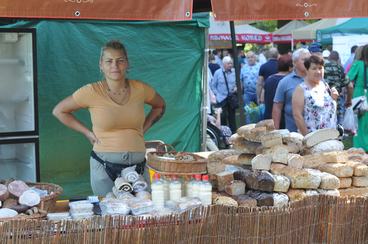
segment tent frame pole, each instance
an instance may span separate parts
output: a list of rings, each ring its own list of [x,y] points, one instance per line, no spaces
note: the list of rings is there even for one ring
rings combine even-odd
[[[202,94],[201,117],[202,117],[201,124],[201,151],[206,151],[207,129],[207,115],[209,111],[210,113],[210,107],[208,107],[208,95],[209,97],[208,91],[209,87],[208,86],[208,72],[209,66],[208,68],[209,45],[208,28],[205,28],[204,39],[205,37],[204,43],[205,41],[204,58],[202,72]]]
[[[231,39],[233,55],[234,64],[236,81],[238,99],[239,103],[239,116],[240,124],[236,125],[239,127],[242,126],[245,122],[245,115],[244,106],[242,86],[240,82],[240,64],[238,58],[238,53],[236,43],[236,36],[234,24],[234,21],[230,21],[230,27]]]

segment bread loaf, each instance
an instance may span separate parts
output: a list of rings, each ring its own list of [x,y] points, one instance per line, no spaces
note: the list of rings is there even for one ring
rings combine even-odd
[[[244,138],[238,135],[239,134],[234,134],[230,139],[230,143],[233,144],[233,148],[242,153],[255,154],[258,147],[261,146],[261,143],[248,141]]]
[[[314,196],[319,195],[319,192],[316,190],[306,190],[305,192],[306,196]]]
[[[332,152],[328,152],[315,154],[311,155],[307,155],[303,156],[303,167],[306,168],[317,168],[322,165],[328,163],[345,163],[347,159],[346,154],[345,152],[339,152],[336,151]]]
[[[287,195],[283,193],[273,193],[273,199],[275,208],[276,207],[283,207],[288,205],[289,199]]]
[[[211,153],[208,157],[208,161],[209,163],[220,162],[225,158],[232,155],[237,155],[242,154],[238,151],[233,149],[225,149],[227,150],[222,150]]]
[[[242,137],[243,137],[243,139],[245,134],[249,134],[251,130],[255,128],[256,124],[246,124],[248,125],[244,125],[238,128],[237,130],[237,134]]]
[[[339,184],[339,189],[346,188],[348,188],[352,186],[352,178],[350,177],[339,177],[340,185]]]
[[[334,175],[328,173],[313,169],[304,169],[306,170],[312,174],[315,174],[320,176],[321,178],[321,182],[319,188],[322,189],[329,190],[338,189],[340,185],[340,183],[339,178]]]
[[[259,127],[255,128],[248,130],[241,131],[242,134],[241,135],[238,131],[238,134],[245,138],[246,140],[256,142],[261,142],[261,138],[267,133],[267,131],[266,127]],[[239,130],[241,127],[238,129]]]
[[[251,208],[253,207],[257,207],[257,200],[250,197],[251,196],[245,195],[238,195],[240,196],[236,196],[235,199],[237,202],[239,207],[247,207]]]
[[[303,140],[303,144],[308,147],[312,147],[320,143],[325,141],[337,139],[339,135],[339,131],[335,129],[331,128],[326,128],[324,129],[320,129],[309,133],[305,136]]]
[[[290,167],[294,168],[299,169],[303,168],[303,157],[297,154],[288,154],[288,158],[287,165]]]
[[[339,197],[340,195],[340,194],[339,190],[336,189],[330,190],[319,189],[317,190],[320,195],[326,195]]]
[[[364,176],[360,177],[355,176],[353,177],[352,178],[352,185],[358,187],[368,187],[368,176]]]
[[[272,162],[277,163],[281,163],[286,164],[288,163],[288,159],[289,151],[287,147],[283,145],[280,145],[270,148],[270,150],[264,150],[264,152],[272,157]]]
[[[260,121],[256,124],[255,128],[256,127],[266,127],[267,131],[271,131],[275,130],[275,128],[273,119],[268,119]]]
[[[321,183],[319,187],[321,189],[327,190],[331,190],[338,189],[340,186],[340,182],[339,178],[334,175],[324,172],[322,172],[321,175]]]
[[[267,192],[273,192],[275,184],[275,180],[273,176],[268,172],[267,171],[263,171],[253,170],[255,171],[250,171],[244,172],[245,180],[246,184],[249,189],[257,190]]]
[[[225,196],[219,196],[215,198],[213,202],[214,204],[221,205],[229,206],[238,207],[238,203],[233,198]]]
[[[223,150],[214,152],[209,155],[208,157],[207,170],[209,174],[216,174],[221,172],[225,170],[225,164],[222,163],[222,160],[227,157],[233,155],[238,155],[241,153],[237,151],[232,149],[226,149],[228,150]]]
[[[329,140],[327,141],[326,141],[319,143],[311,148],[310,150],[311,154],[321,153],[324,152],[341,151],[344,149],[344,145],[341,141],[335,140]]]
[[[225,186],[229,184],[234,180],[233,175],[233,173],[224,171],[225,172],[221,172],[217,174],[216,173],[217,183],[217,188],[219,191],[223,191],[225,190]]]
[[[368,166],[362,163],[351,161],[349,161],[345,164],[353,168],[354,173],[352,174],[355,176],[368,176]]]
[[[253,154],[247,154],[243,153],[239,155],[235,155],[229,156],[223,159],[222,162],[223,164],[238,165],[251,165],[251,160],[256,156]]]
[[[303,148],[302,147],[304,136],[302,134],[295,132],[290,132],[289,134],[285,134],[282,139],[283,139],[283,143],[287,144],[292,143],[290,144],[295,144],[301,147],[299,148]]]
[[[289,190],[290,184],[290,180],[286,176],[280,175],[273,175],[273,177],[275,182],[273,191],[276,192],[287,192]]]
[[[307,196],[305,190],[297,189],[289,189],[288,193],[287,191],[287,196],[288,196],[290,201],[299,201],[303,199]]]
[[[353,168],[345,164],[337,163],[333,163],[331,164],[325,164],[320,166],[319,169],[321,171],[329,173],[334,175],[338,177],[349,177],[353,176]]]
[[[357,154],[364,155],[366,154],[364,149],[363,148],[359,148],[352,147],[351,149],[350,147],[347,151],[348,154],[354,154],[352,155]]]
[[[225,192],[232,196],[236,196],[240,195],[245,194],[245,189],[246,185],[243,181],[237,180],[235,180],[225,186]]]
[[[252,174],[252,170],[246,169],[240,169],[236,171],[233,174],[234,181],[235,180],[239,180],[241,181],[246,182],[246,178],[247,176]]]
[[[251,162],[252,166],[252,169],[257,170],[270,170],[271,162],[271,157],[267,155],[265,155],[259,154],[253,158]]]
[[[263,147],[273,147],[278,145],[282,145],[282,137],[280,133],[277,132],[279,131],[274,131],[267,133],[263,135],[260,139]]]
[[[297,169],[289,167],[285,167],[283,170],[283,174],[289,178],[291,182],[291,187],[295,189],[317,189],[319,186],[321,182],[321,177],[317,174],[312,173],[304,169]]]
[[[286,166],[286,165],[278,163],[271,163],[270,170],[270,172],[274,175],[281,175],[283,174],[283,170]]]
[[[274,205],[274,201],[273,194],[271,193],[266,193],[257,191],[250,190],[247,194],[252,198],[256,199],[257,203],[257,206],[261,207],[262,206],[272,206]]]
[[[364,158],[364,155],[360,154],[348,154],[347,159],[350,161],[359,162],[363,162]]]
[[[341,197],[348,196],[368,196],[368,187],[351,187],[353,188],[341,189],[339,190],[340,194]]]

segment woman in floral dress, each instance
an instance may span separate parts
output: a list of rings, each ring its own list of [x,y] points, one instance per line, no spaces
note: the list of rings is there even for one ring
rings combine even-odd
[[[292,105],[293,115],[299,132],[304,135],[316,130],[326,128],[336,128],[336,101],[338,97],[338,91],[334,88],[330,89],[327,83],[323,82],[324,72],[324,61],[322,57],[315,55],[313,55],[305,61],[304,64],[307,70],[307,74],[303,83],[298,86],[294,92],[292,100]]]

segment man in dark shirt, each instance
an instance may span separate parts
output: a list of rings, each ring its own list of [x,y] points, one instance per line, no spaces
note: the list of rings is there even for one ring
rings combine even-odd
[[[335,87],[339,94],[337,102],[337,119],[338,125],[342,123],[345,111],[345,107],[352,103],[351,102],[353,87],[352,83],[345,76],[344,69],[340,63],[339,55],[337,51],[332,51],[329,56],[329,62],[326,62],[324,66],[325,71],[324,75],[324,79],[328,84],[331,88]],[[347,87],[347,92],[346,96],[345,96],[343,87]]]
[[[278,72],[278,65],[277,61],[279,54],[277,48],[270,48],[268,51],[268,61],[262,65],[261,65],[257,82],[257,98],[258,104],[263,103],[264,103],[264,82],[269,76],[274,74]]]
[[[212,76],[213,76],[216,70],[221,68],[220,65],[219,66],[216,62],[215,56],[212,54],[210,54],[209,57],[209,68],[211,72]]]

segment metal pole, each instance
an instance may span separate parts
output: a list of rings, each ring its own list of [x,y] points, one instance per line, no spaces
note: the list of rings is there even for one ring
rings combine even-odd
[[[245,124],[245,120],[244,105],[242,94],[243,94],[242,87],[240,80],[240,65],[238,59],[236,43],[236,37],[235,32],[234,21],[230,21],[230,26],[232,45],[233,55],[235,71],[236,79],[237,91],[238,99],[240,103],[239,106],[240,110],[239,112],[240,124],[236,125],[239,127]]]
[[[202,92],[203,96],[202,96],[201,117],[202,117],[201,124],[201,151],[206,151],[207,127],[207,114],[210,108],[208,106],[208,54],[209,48],[208,33],[208,28],[205,28],[205,32],[204,35],[205,41],[204,58],[202,72]]]

